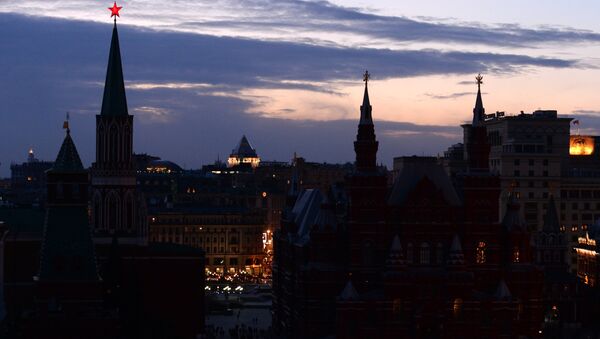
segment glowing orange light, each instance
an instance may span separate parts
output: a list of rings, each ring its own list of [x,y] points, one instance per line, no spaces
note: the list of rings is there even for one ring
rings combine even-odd
[[[570,137],[570,143],[569,154],[571,155],[582,156],[589,155],[593,154],[594,150],[594,141],[593,137],[576,135]]]

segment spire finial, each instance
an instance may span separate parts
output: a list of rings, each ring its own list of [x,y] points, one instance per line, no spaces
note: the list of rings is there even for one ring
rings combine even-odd
[[[66,129],[67,134],[71,133],[70,132],[70,128],[69,124],[70,116],[68,110],[66,113],[66,118],[63,124],[63,129]]]
[[[370,81],[371,75],[368,71],[369,70],[365,70],[365,73],[363,75],[363,81],[365,82],[365,86],[367,86],[369,79]]]
[[[472,126],[480,126],[485,120],[485,108],[484,110],[481,94],[481,85],[483,82],[483,77],[480,73],[475,77],[478,88],[475,106],[473,110],[473,119]]]
[[[122,9],[122,6],[117,6],[116,1],[115,1],[113,5],[113,6],[108,8],[111,12],[111,19],[113,16],[115,17],[114,20],[116,26],[116,17],[120,17],[119,11]]]
[[[476,81],[477,84],[479,88],[482,83],[483,85],[483,76],[479,73],[479,74],[475,77]]]

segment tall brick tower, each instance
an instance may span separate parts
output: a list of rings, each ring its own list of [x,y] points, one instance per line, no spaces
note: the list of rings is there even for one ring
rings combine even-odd
[[[133,131],[133,116],[128,113],[116,20],[113,29],[102,106],[100,114],[96,116],[96,160],[92,165],[92,218],[93,232],[97,242],[110,242],[113,234],[117,235],[120,243],[145,243],[147,238],[147,222],[144,215],[143,200],[137,196],[135,170],[132,157]]]
[[[350,202],[349,211],[348,233],[349,241],[349,270],[353,275],[354,284],[360,290],[370,286],[378,281],[379,276],[376,272],[383,266],[387,257],[389,246],[389,242],[385,220],[387,187],[385,174],[381,172],[376,163],[378,147],[372,116],[372,108],[369,97],[368,84],[371,75],[366,70],[364,77],[365,86],[363,100],[360,110],[360,117],[354,149],[356,154],[355,172],[348,178],[349,198]]]

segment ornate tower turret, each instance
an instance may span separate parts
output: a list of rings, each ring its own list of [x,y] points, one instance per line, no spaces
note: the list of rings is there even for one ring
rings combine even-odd
[[[360,108],[361,113],[358,127],[358,131],[354,147],[356,155],[356,167],[358,172],[372,172],[376,171],[376,156],[378,149],[378,142],[376,139],[372,117],[372,107],[370,103],[368,91],[368,82],[370,79],[370,74],[366,70],[363,79],[365,86],[363,98],[363,102]]]
[[[481,91],[481,86],[483,78],[480,74],[476,77],[476,81],[478,88],[475,106],[473,112],[472,124],[467,124],[463,125],[464,133],[465,155],[471,171],[489,171],[489,157],[490,147],[487,136],[487,129],[484,124],[485,120],[485,111],[482,100]]]
[[[366,71],[363,78],[365,85],[363,100],[360,110],[360,117],[357,136],[354,146],[356,157],[356,172],[348,178],[349,197],[350,201],[348,230],[350,245],[350,270],[356,274],[356,286],[360,290],[377,281],[379,277],[375,274],[379,268],[383,268],[388,254],[389,239],[385,222],[387,183],[385,174],[380,171],[376,164],[376,158],[378,147],[378,143],[376,139],[367,85],[371,75]]]

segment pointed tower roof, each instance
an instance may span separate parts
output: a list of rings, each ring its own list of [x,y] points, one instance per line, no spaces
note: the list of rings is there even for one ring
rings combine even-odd
[[[126,98],[123,74],[116,20],[113,29],[110,51],[105,83],[104,92],[101,111],[101,115],[106,116],[124,116],[128,115],[127,103]]]
[[[38,277],[40,281],[85,282],[98,282],[99,280],[93,242],[89,225],[87,205],[87,197],[83,196],[78,199],[63,199],[60,204],[53,204],[49,194],[45,218],[43,236],[40,253],[40,263]],[[84,169],[68,129],[67,133],[56,160],[54,167],[49,171],[48,180],[48,185],[54,185],[78,187],[87,185],[87,173]],[[57,180],[54,174],[58,173],[61,178]]]
[[[359,300],[360,297],[358,293],[352,283],[350,279],[348,281],[340,295],[339,299],[346,301],[355,301]]]
[[[393,269],[398,269],[406,264],[403,253],[401,242],[399,236],[395,235],[391,245],[387,261],[388,268]]]
[[[522,231],[526,230],[526,224],[520,212],[520,205],[515,194],[511,192],[508,199],[506,211],[503,219],[502,223],[504,227],[507,231]]]
[[[253,149],[245,135],[243,135],[240,141],[236,147],[236,148],[232,150],[232,156],[244,157],[248,158],[257,157],[257,153],[256,153],[255,149]]]
[[[354,148],[356,155],[356,169],[358,173],[372,173],[377,171],[377,165],[376,160],[378,147],[378,143],[376,139],[375,131],[372,116],[372,108],[370,104],[368,93],[368,82],[370,78],[370,73],[366,70],[363,77],[365,84],[365,88],[363,102],[360,108],[360,118],[358,126],[358,132],[354,144]]]
[[[51,170],[53,172],[79,172],[84,171],[84,169],[75,145],[71,137],[68,129],[61,147],[54,164]]]
[[[544,217],[543,231],[547,233],[560,233],[560,222],[557,214],[555,202],[552,194],[550,194],[549,200],[547,205],[547,209],[546,213]]]
[[[480,73],[476,78],[476,80],[478,88],[475,106],[473,110],[473,118],[472,125],[474,126],[478,126],[482,124],[485,120],[485,108],[484,110],[482,99],[480,87],[483,82],[482,83],[483,75],[482,77]]]
[[[362,104],[360,108],[361,113],[359,125],[373,125],[372,114],[372,107],[370,103],[368,91],[368,82],[370,78],[370,75],[368,71],[366,71],[363,79],[365,83],[365,86]]]
[[[463,253],[461,243],[458,234],[455,234],[453,238],[452,244],[449,252],[449,256],[447,262],[448,265],[464,265],[464,255]]]

